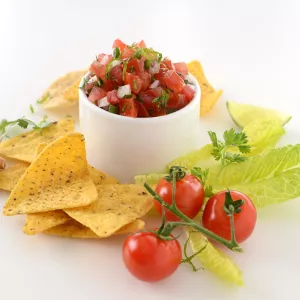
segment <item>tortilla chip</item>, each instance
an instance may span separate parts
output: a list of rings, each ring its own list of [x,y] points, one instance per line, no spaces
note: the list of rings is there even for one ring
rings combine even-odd
[[[131,184],[127,185],[116,184],[112,185],[97,185],[98,197],[97,201],[86,207],[71,209],[65,209],[64,211],[71,217],[87,227],[88,227],[100,237],[107,237],[113,234],[127,224],[145,215],[151,208],[153,204],[153,198],[148,194],[143,186]]]
[[[27,162],[31,162],[35,159],[36,155],[37,148],[39,144],[44,143],[48,144],[52,142],[61,136],[74,131],[74,120],[71,118],[65,118],[57,122],[55,122],[51,125],[43,129],[42,130],[42,134],[40,131],[34,130],[25,133],[4,141],[0,142],[0,154],[6,157],[23,161]]]
[[[69,221],[63,224],[49,229],[44,232],[45,233],[49,235],[53,235],[62,237],[81,238],[87,239],[88,238],[95,239],[99,239],[100,237],[96,234],[89,228],[72,219],[72,220]],[[136,220],[126,225],[114,233],[115,234],[123,234],[135,232],[144,228],[145,223],[141,220]]]
[[[42,98],[46,97],[47,100],[42,104],[44,108],[49,110],[60,109],[66,108],[74,106],[78,104],[79,96],[78,88],[80,82],[82,78],[89,70],[81,70],[79,71],[70,72],[56,79],[48,88],[43,94]]]
[[[96,187],[96,188],[100,185],[113,184],[117,184],[119,183],[118,180],[104,173],[89,165],[88,168],[90,176],[94,183]]]
[[[194,60],[187,64],[189,73],[191,73],[197,80],[201,88],[201,96],[200,111],[200,115],[202,116],[208,113],[212,108],[224,92],[222,90],[216,91],[210,84],[207,80],[204,71],[200,62],[196,60]]]
[[[29,165],[30,164],[24,163],[19,163],[14,165],[3,170],[0,170],[0,189],[6,190],[8,191],[12,191],[15,186],[18,182],[21,177],[25,172]]]
[[[84,139],[83,135],[79,133],[71,133],[59,138],[45,148],[36,158],[28,168],[12,191],[3,209],[4,215],[10,216],[18,214],[28,214],[89,205],[97,199],[97,190],[88,172]]]
[[[65,223],[71,219],[64,211],[60,210],[55,210],[57,211],[51,211],[40,213],[27,215],[25,224],[23,230],[24,233],[30,235],[36,234],[44,231],[51,228]]]

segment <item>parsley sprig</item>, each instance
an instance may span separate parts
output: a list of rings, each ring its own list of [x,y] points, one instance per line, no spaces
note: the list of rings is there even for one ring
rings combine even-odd
[[[24,117],[12,121],[8,121],[5,119],[3,119],[0,124],[0,141],[5,137],[7,137],[7,131],[8,127],[14,126],[16,125],[24,129],[27,129],[30,125],[32,128],[32,129],[40,131],[41,135],[42,133],[42,129],[49,126],[52,123],[47,120],[47,116],[45,114],[43,118],[39,123],[35,123],[35,122]]]
[[[248,143],[247,135],[243,132],[237,133],[234,129],[230,129],[225,131],[223,135],[224,141],[219,141],[215,132],[209,131],[208,134],[212,143],[213,147],[212,154],[216,161],[220,161],[222,165],[227,165],[231,163],[238,163],[246,160],[248,158],[240,154],[248,154],[251,150],[250,146],[246,143]],[[238,150],[239,153],[232,152],[230,151]]]
[[[201,182],[204,187],[205,194],[205,198],[209,198],[213,196],[214,194],[214,193],[213,189],[211,185],[207,185],[207,181],[209,172],[209,169],[203,169],[199,167],[193,167],[195,168],[191,169],[191,174],[197,177]]]

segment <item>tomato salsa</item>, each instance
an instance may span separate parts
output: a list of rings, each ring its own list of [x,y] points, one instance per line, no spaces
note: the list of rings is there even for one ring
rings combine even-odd
[[[153,117],[161,116],[169,114],[179,110],[186,106],[193,99],[195,92],[195,86],[190,82],[187,66],[185,62],[174,63],[168,58],[163,58],[161,53],[147,47],[143,40],[128,46],[120,40],[116,39],[113,44],[113,49],[112,54],[98,54],[90,67],[90,74],[81,88],[84,89],[89,101],[108,112],[134,118]]]

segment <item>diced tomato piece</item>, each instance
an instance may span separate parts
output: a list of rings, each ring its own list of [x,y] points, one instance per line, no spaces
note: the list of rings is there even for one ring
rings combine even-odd
[[[91,101],[93,103],[97,100],[99,100],[106,96],[106,94],[107,94],[105,90],[96,86],[94,86],[91,91],[88,97],[89,101]]]
[[[111,91],[118,88],[119,86],[118,82],[114,79],[110,79],[106,80],[102,86],[102,87],[106,92]]]
[[[180,62],[178,63],[174,63],[175,70],[180,73],[184,75],[188,75],[188,68],[185,62]]]
[[[147,110],[143,104],[141,102],[137,101],[136,103],[138,108],[138,117],[149,117],[149,114]]]
[[[100,54],[99,56],[98,54],[98,58],[97,61],[106,66],[107,66],[107,65],[112,59],[112,55]]]
[[[113,79],[117,82],[119,86],[123,85],[124,81],[123,80],[123,66],[121,65],[117,65],[113,67],[112,67],[110,71],[110,74],[112,78]]]
[[[186,100],[189,102],[193,99],[195,92],[196,91],[192,89],[189,85],[185,85],[182,90],[181,93],[185,95]]]
[[[138,114],[138,109],[137,104],[135,99],[131,98],[123,98],[121,99],[120,100],[119,106],[120,110],[120,115],[136,118]]]
[[[162,88],[160,87],[155,88],[157,89],[151,89],[140,93],[140,97],[142,101],[142,102],[146,108],[146,109],[151,110],[157,108],[157,103],[153,103],[152,101],[156,98],[161,96],[162,92]]]
[[[126,72],[125,77],[125,83],[130,85],[131,91],[133,91],[135,93],[139,93],[141,90],[143,83],[143,81],[137,76]]]
[[[146,41],[142,40],[136,44],[139,48],[146,48],[147,47],[145,42]]]
[[[126,46],[122,52],[121,55],[121,59],[125,59],[131,57],[134,53],[135,51],[132,49]]]
[[[102,54],[98,54],[97,57],[97,61],[101,62],[101,60],[107,55],[104,53],[100,53]]]
[[[123,51],[126,46],[127,45],[120,40],[121,39],[116,39],[113,44],[112,48],[116,48],[119,47],[121,52],[122,51]]]
[[[163,60],[161,64],[161,65],[165,65],[163,66],[167,68],[170,70],[175,70],[175,66],[173,64],[171,60]]]
[[[184,80],[173,70],[168,70],[164,75],[164,81],[168,88],[172,90],[177,93],[180,93],[182,90],[184,86]]]
[[[163,116],[167,114],[166,111],[166,109],[162,108],[154,110],[151,112],[151,116],[154,117]]]
[[[136,58],[134,58],[130,60],[127,65],[127,71],[131,73],[138,75],[142,72],[144,72],[144,60],[139,60]]]
[[[171,92],[170,97],[166,105],[167,108],[180,109],[187,105],[189,102],[189,100],[188,102],[183,94],[172,93]]]
[[[84,85],[84,89],[86,93],[89,93],[95,85],[96,83],[97,85],[97,81],[92,81],[94,82],[87,83]]]
[[[167,68],[161,68],[159,71],[159,73],[154,74],[155,79],[160,81],[161,84],[165,84],[164,82],[164,78],[165,74],[169,71],[168,70]]]
[[[110,104],[114,105],[119,103],[120,102],[120,98],[118,98],[117,93],[117,91],[115,90],[111,90],[113,91],[109,91],[107,94],[107,100]]]
[[[145,91],[145,90],[149,89],[149,88],[151,84],[151,74],[150,74],[146,72],[142,72],[144,73],[140,73],[139,76],[143,83],[142,82],[142,86],[141,90]]]
[[[91,64],[90,69],[90,71],[97,75],[99,77],[103,80],[105,79],[106,65],[99,63],[101,62],[95,61]]]

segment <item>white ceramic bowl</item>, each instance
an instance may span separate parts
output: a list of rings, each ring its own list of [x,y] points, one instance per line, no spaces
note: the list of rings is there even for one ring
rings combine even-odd
[[[122,183],[132,183],[135,175],[142,174],[161,172],[165,171],[166,165],[173,159],[195,149],[199,146],[199,119],[201,90],[195,78],[191,76],[192,81],[196,88],[196,92],[193,100],[185,107],[169,115],[151,118],[131,118],[110,113],[98,107],[90,102],[82,89],[79,89],[79,109],[80,131],[84,134],[86,143],[87,158],[89,163],[96,168],[116,178]],[[83,78],[80,84],[80,87],[83,83]],[[86,79],[89,74],[85,74]]]

